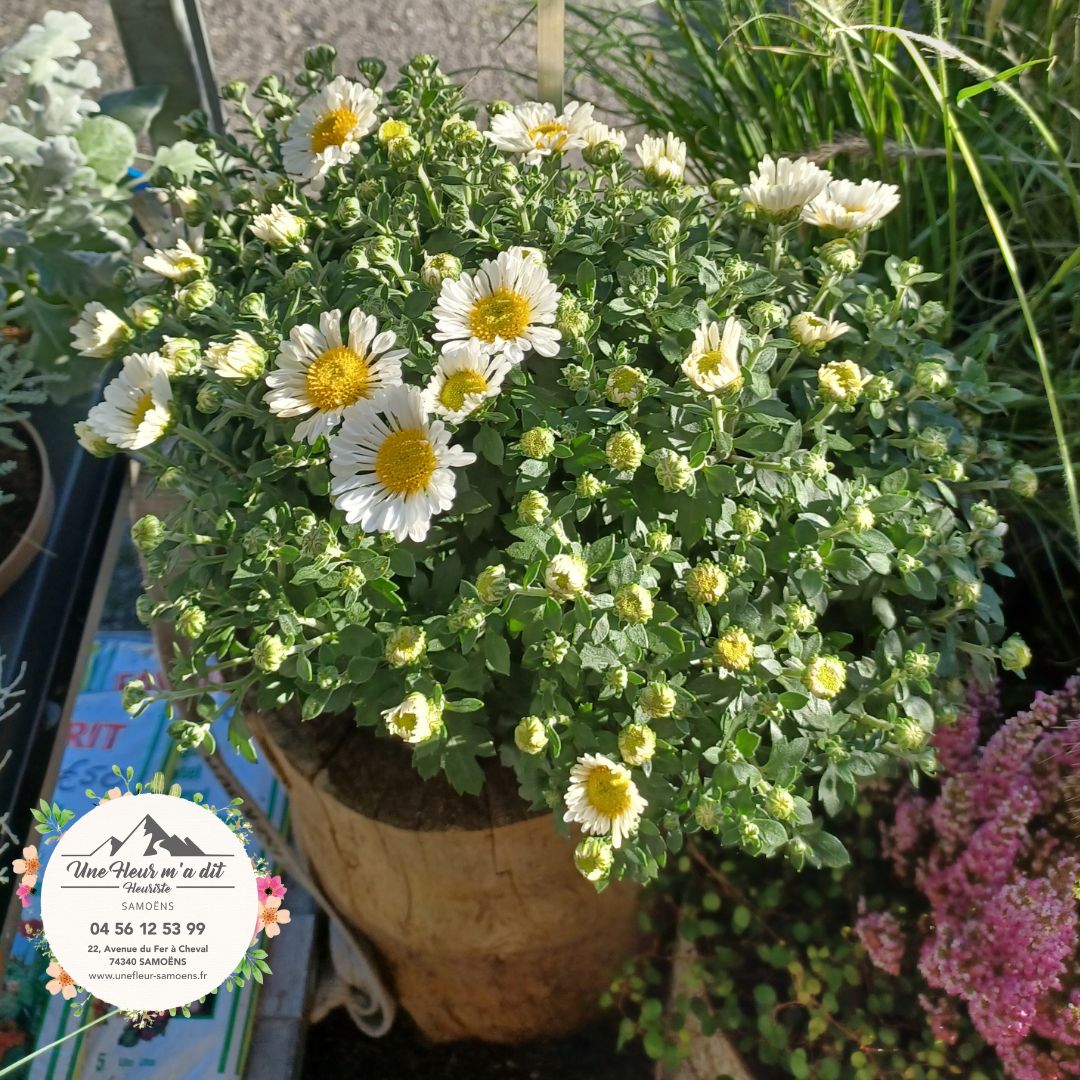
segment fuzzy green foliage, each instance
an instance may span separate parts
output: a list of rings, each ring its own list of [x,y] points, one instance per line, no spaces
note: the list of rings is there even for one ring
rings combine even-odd
[[[420,57],[387,94],[349,162],[328,168],[317,191],[286,176],[281,159],[307,161],[309,143],[283,131],[331,74],[323,65],[305,72],[298,94],[275,78],[259,84],[257,116],[242,88],[229,88],[238,113],[212,174],[202,173],[176,199],[200,214],[202,249],[172,248],[145,262],[158,276],[126,299],[153,297],[156,320],[135,339],[112,400],[89,417],[93,445],[133,446],[183,505],[165,521],[140,521],[134,533],[166,598],[143,601],[144,616],[173,620],[191,648],[173,671],[171,700],[194,699],[200,712],[174,729],[186,747],[208,738],[208,720],[248,696],[256,709],[291,708],[303,719],[352,710],[358,723],[405,739],[423,777],[443,771],[459,792],[480,790],[483,758],[497,754],[517,772],[525,800],[563,812],[574,767],[598,754],[648,802],[631,813],[613,873],[651,878],[690,832],[708,830],[752,854],[784,853],[797,864],[840,865],[847,855],[824,821],[854,797],[857,779],[894,766],[931,767],[926,739],[967,675],[989,676],[1005,636],[993,578],[1001,573],[1002,523],[986,499],[1011,482],[1008,455],[976,433],[981,418],[1001,414],[1015,393],[988,377],[983,354],[953,355],[937,342],[941,306],[922,304],[923,268],[896,255],[864,265],[866,233],[827,246],[789,221],[749,221],[728,195],[685,186],[674,149],[665,170],[635,167],[615,143],[528,164],[478,132],[460,89]],[[403,527],[397,517],[346,520],[361,497],[348,482],[357,431],[389,397],[355,400],[338,420],[281,408],[281,373],[328,312],[362,311],[395,337],[406,387],[438,387],[437,307],[497,255],[558,290],[545,345],[510,362],[502,388],[464,412],[408,422],[413,439],[443,437],[475,456],[445,470],[453,501]],[[601,885],[612,855],[591,846],[578,864]],[[328,384],[303,376],[293,394],[325,393]],[[239,708],[231,738],[251,753]],[[138,711],[155,692],[141,687],[128,704]],[[298,122],[321,122],[318,98]]]
[[[1061,463],[1080,459],[1078,320],[1080,316],[1080,201],[1075,163],[1080,142],[1080,82],[1074,6],[1066,0],[1024,0],[1008,4],[902,4],[868,0],[850,3],[672,0],[611,5],[584,1],[570,6],[579,15],[570,39],[579,70],[601,81],[632,123],[673,130],[689,143],[689,156],[702,176],[743,177],[765,153],[808,156],[842,176],[873,175],[899,184],[905,199],[877,236],[882,249],[912,254],[943,277],[927,294],[945,303],[951,321],[948,339],[964,350],[984,341],[991,372],[1025,394],[999,431],[1047,480],[1042,497],[1018,508],[1017,560],[1047,619],[1044,649],[1073,663],[1080,629],[1072,594],[1059,598],[1080,569],[1080,501]]]

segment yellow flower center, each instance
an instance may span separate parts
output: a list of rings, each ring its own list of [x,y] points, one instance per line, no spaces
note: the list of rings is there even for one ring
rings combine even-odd
[[[471,394],[487,394],[488,382],[480,372],[467,368],[463,371],[457,371],[448,376],[439,393],[439,404],[456,413],[465,403],[465,399]]]
[[[351,405],[362,398],[370,398],[372,394],[372,370],[366,359],[346,346],[339,346],[325,351],[315,359],[308,369],[306,377],[306,388],[309,401],[321,411],[328,412]]]
[[[525,297],[508,289],[500,288],[489,295],[476,300],[469,314],[470,330],[473,336],[488,344],[499,338],[509,341],[519,338],[529,325],[532,313],[531,305]]]
[[[586,780],[586,792],[589,803],[596,810],[608,818],[615,819],[632,809],[630,790],[632,781],[629,776],[617,773],[605,766],[595,766]]]
[[[402,731],[409,734],[413,733],[417,728],[419,721],[418,715],[414,712],[403,712],[398,715],[396,722],[396,726]]]
[[[538,124],[528,129],[528,136],[531,142],[536,146],[550,149],[559,150],[564,146],[569,128],[564,124],[556,120]]]
[[[185,277],[197,274],[201,268],[201,259],[190,256],[180,256],[173,259],[174,266],[178,274]]]
[[[268,907],[263,909],[263,919],[264,925],[272,925],[277,923],[278,919],[278,914],[276,909]]]
[[[323,114],[313,127],[311,134],[311,148],[314,153],[321,153],[329,147],[342,145],[359,120],[357,114],[347,107],[339,107]]]
[[[154,406],[153,398],[151,392],[144,392],[139,398],[132,410],[132,426],[136,431]]]
[[[434,449],[425,432],[418,428],[408,428],[393,432],[385,438],[375,456],[375,472],[384,488],[394,494],[409,497],[417,494],[426,488],[437,466],[437,460]]]
[[[698,368],[705,375],[712,376],[717,374],[725,367],[725,356],[723,352],[719,350],[712,350],[703,354],[698,361]]]
[[[74,981],[71,975],[61,968],[56,978],[62,987],[73,985]]]
[[[30,875],[38,873],[40,868],[40,862],[39,858],[35,857],[24,860],[25,864],[25,874]]]

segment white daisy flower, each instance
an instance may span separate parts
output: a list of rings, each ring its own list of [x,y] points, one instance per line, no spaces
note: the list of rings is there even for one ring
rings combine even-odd
[[[254,216],[249,226],[251,233],[276,250],[283,251],[297,245],[304,239],[306,228],[304,220],[291,213],[284,205],[274,203],[266,212]]]
[[[539,248],[527,246],[515,245],[507,249],[508,253],[514,256],[518,257],[539,267],[546,269],[546,260],[544,252]]]
[[[440,420],[430,420],[424,412],[420,389],[401,385],[383,391],[373,401],[364,401],[347,410],[340,430],[330,440],[331,496],[335,506],[345,512],[347,523],[358,524],[367,533],[391,532],[398,540],[424,541],[433,516],[451,509],[455,495],[454,469],[474,463],[476,456],[450,443],[450,435]]]
[[[647,802],[640,794],[628,768],[601,755],[587,754],[579,757],[570,774],[570,785],[565,797],[566,806],[565,821],[579,823],[586,834],[611,835],[612,847],[619,848],[624,840],[635,832]]]
[[[99,301],[87,303],[71,330],[75,350],[80,356],[104,359],[113,358],[135,335],[126,322]]]
[[[703,322],[695,331],[694,340],[689,354],[682,364],[684,374],[696,388],[706,393],[715,394],[736,382],[741,376],[738,354],[742,331],[741,325],[735,317],[728,317],[722,329],[717,322]]]
[[[802,213],[803,220],[821,227],[846,232],[851,232],[871,228],[879,222],[898,205],[900,198],[898,187],[865,178],[858,183],[844,179],[831,180],[817,197],[805,207]]]
[[[810,312],[801,312],[791,318],[788,328],[793,338],[801,347],[819,351],[829,342],[841,336],[852,328],[842,321],[822,317]]]
[[[433,313],[437,327],[434,338],[440,341],[474,340],[487,352],[504,352],[513,362],[520,362],[529,348],[548,358],[557,355],[561,334],[553,327],[559,295],[543,265],[516,252],[509,251],[483,263],[475,274],[463,274],[459,279],[444,281]]]
[[[621,151],[625,151],[627,140],[625,133],[600,122],[594,120],[586,126],[582,133],[585,146],[593,147],[603,143],[614,143]]]
[[[209,261],[185,239],[179,239],[173,247],[165,249],[156,249],[141,259],[141,266],[149,272],[178,284],[185,284],[205,275]]]
[[[647,179],[659,184],[672,185],[681,182],[685,171],[687,148],[685,142],[670,132],[663,138],[646,135],[635,149]]]
[[[388,731],[410,744],[418,744],[428,739],[439,725],[439,711],[426,696],[418,692],[414,692],[407,695],[405,699],[398,705],[382,712]]]
[[[586,145],[584,132],[592,122],[593,105],[569,102],[562,113],[557,114],[551,103],[527,102],[493,118],[487,138],[502,151],[523,154],[525,162],[533,165],[548,156],[582,148]]]
[[[212,344],[206,350],[205,358],[207,367],[214,371],[219,377],[240,382],[256,379],[264,372],[266,360],[266,352],[247,331],[239,331],[231,341]]]
[[[425,410],[458,425],[486,401],[498,395],[506,375],[514,364],[503,355],[494,356],[486,352],[474,340],[445,347],[422,397]]]
[[[378,96],[371,90],[349,80],[338,75],[317,94],[305,102],[289,126],[286,140],[281,147],[285,171],[294,177],[313,181],[317,187],[330,168],[347,162],[359,151],[359,140],[374,127]]]
[[[120,374],[105,387],[103,401],[91,408],[86,421],[92,430],[114,446],[128,450],[142,449],[156,442],[167,432],[171,419],[172,390],[164,360],[156,353],[130,355],[125,359]]]
[[[355,308],[348,316],[348,343],[343,343],[341,331],[341,312],[336,309],[321,315],[319,328],[309,324],[294,327],[278,349],[275,370],[265,377],[269,390],[264,398],[271,412],[284,418],[314,414],[296,426],[294,438],[312,443],[338,426],[345,409],[361,401],[373,398],[381,389],[401,384],[401,358],[407,354],[405,349],[393,349],[395,335],[388,331],[378,333],[376,319]]]
[[[178,240],[175,247],[159,248],[144,256],[141,265],[146,270],[179,285],[184,285],[204,275],[208,266],[206,256],[200,254],[185,240]]]
[[[821,193],[830,179],[829,174],[803,156],[795,161],[785,157],[775,160],[769,155],[765,155],[758,164],[757,171],[751,171],[749,184],[742,189],[743,201],[766,216],[779,219],[793,215]]]

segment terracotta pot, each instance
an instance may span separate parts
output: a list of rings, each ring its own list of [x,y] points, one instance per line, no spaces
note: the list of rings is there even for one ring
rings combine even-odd
[[[41,483],[36,505],[30,520],[15,546],[0,563],[0,596],[10,589],[43,549],[43,545],[52,521],[55,505],[54,490],[46,450],[37,432],[30,424],[23,422],[19,425],[25,443],[33,449],[39,460],[41,472]]]
[[[575,870],[570,842],[556,833],[550,815],[526,816],[511,771],[491,764],[481,797],[459,797],[441,776],[425,782],[413,770],[408,749],[337,716],[301,724],[298,718],[263,714],[248,716],[251,729],[288,790],[294,832],[321,887],[345,920],[369,939],[379,951],[401,1004],[428,1038],[438,1042],[467,1039],[512,1043],[570,1032],[598,1015],[600,998],[623,959],[636,948],[639,886],[618,882],[599,895]]]

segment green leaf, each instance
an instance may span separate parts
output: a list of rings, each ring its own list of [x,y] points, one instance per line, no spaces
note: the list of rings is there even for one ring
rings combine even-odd
[[[509,645],[505,638],[490,633],[484,636],[484,653],[486,662],[491,669],[500,674],[509,675],[511,659]]]
[[[85,118],[75,133],[75,138],[89,165],[103,181],[114,182],[121,180],[133,162],[136,150],[136,139],[133,130],[125,123],[108,115],[99,114]]]
[[[447,750],[444,760],[444,770],[451,785],[458,794],[479,794],[483,786],[484,774],[473,751],[462,747],[454,747]]]
[[[999,84],[1035,66],[1043,64],[1049,64],[1052,58],[1036,58],[1011,67],[995,74],[989,78],[971,86],[963,88],[957,93],[956,100],[958,105],[962,105],[966,101],[987,91],[994,88]]]
[[[152,161],[146,172],[150,178],[159,170],[166,167],[181,182],[190,181],[196,172],[212,170],[212,164],[200,155],[196,144],[186,140],[179,140],[170,146],[158,148]]]
[[[167,87],[160,85],[145,85],[104,95],[99,101],[101,113],[112,117],[128,126],[137,137],[147,133],[151,122],[160,110],[165,99]]]
[[[823,866],[830,868],[839,868],[850,864],[850,856],[841,841],[831,834],[824,832],[803,834],[803,838],[808,844],[814,854]]]
[[[504,448],[502,438],[494,427],[485,426],[480,428],[473,442],[473,449],[493,465],[501,466],[504,459]]]

